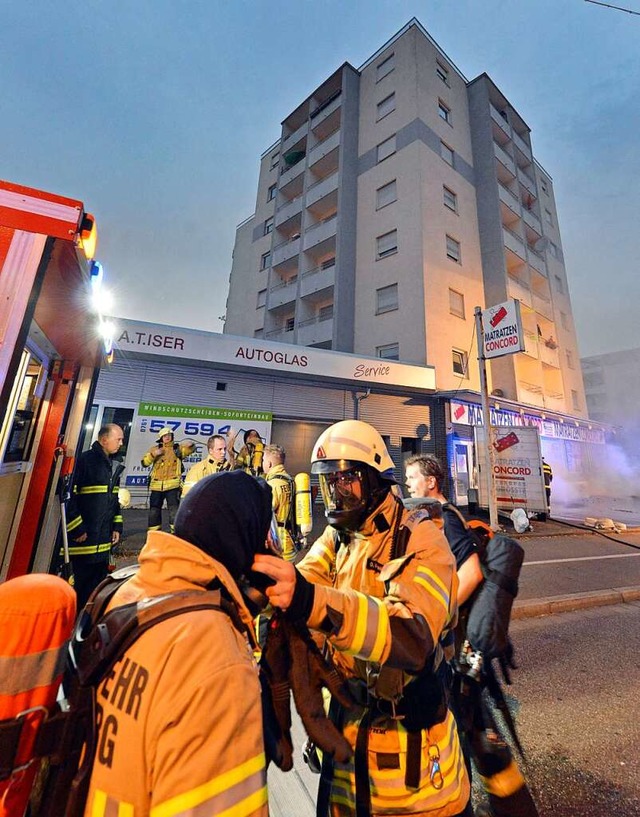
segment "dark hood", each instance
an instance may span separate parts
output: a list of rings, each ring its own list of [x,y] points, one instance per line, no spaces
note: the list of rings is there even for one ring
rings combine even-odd
[[[189,542],[225,565],[235,579],[248,572],[257,552],[264,552],[264,546],[272,515],[272,504],[271,489],[264,481],[259,481],[242,471],[216,473],[197,482],[180,504],[175,520],[175,535]]]

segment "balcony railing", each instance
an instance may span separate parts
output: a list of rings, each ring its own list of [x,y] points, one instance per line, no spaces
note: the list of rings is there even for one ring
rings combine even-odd
[[[532,155],[531,150],[527,143],[514,131],[513,134],[513,140],[516,145],[521,152],[530,160],[532,160]]]
[[[335,264],[331,266],[323,268],[322,266],[313,268],[302,273],[301,280],[300,295],[304,298],[327,289],[335,284]]]
[[[495,107],[494,105],[490,104],[490,113],[491,117],[501,128],[507,135],[511,136],[511,131],[510,126],[508,122],[500,113]]]
[[[310,207],[326,195],[338,189],[338,173],[337,171],[327,177],[319,180],[308,187],[306,197],[306,206]]]
[[[269,291],[268,304],[270,309],[279,307],[296,299],[297,281],[297,277],[287,281],[283,281],[271,287]]]
[[[507,227],[503,225],[503,238],[505,246],[514,253],[524,260],[526,260],[526,254],[525,245],[523,239]]]
[[[506,186],[499,182],[499,194],[500,200],[504,202],[515,214],[520,215],[520,203],[518,197],[513,194]]]
[[[514,160],[506,153],[498,143],[494,141],[494,150],[496,158],[508,169],[512,176],[516,176],[516,168]]]
[[[333,315],[327,315],[322,317],[318,316],[299,322],[298,329],[297,343],[301,345],[307,345],[321,343],[331,341],[333,337]]]
[[[271,261],[272,267],[282,263],[290,259],[299,253],[300,247],[300,238],[299,236],[289,239],[274,246],[272,250],[272,259]]]
[[[535,181],[526,173],[520,168],[517,169],[517,174],[518,179],[525,188],[529,191],[535,195]]]
[[[309,153],[309,166],[312,166],[329,153],[339,146],[340,142],[341,130],[339,128],[321,142],[312,148],[312,149]]]
[[[530,266],[545,277],[548,277],[546,265],[544,258],[529,246],[527,248],[527,260]]]
[[[542,236],[542,229],[540,221],[536,215],[531,211],[523,207],[523,216],[524,220],[538,235]]]
[[[323,221],[312,225],[305,231],[304,248],[306,250],[335,235],[337,230],[337,214],[334,215]]]
[[[508,279],[508,293],[510,297],[519,299],[522,304],[528,307],[531,307],[532,301],[532,294],[530,288],[523,282],[509,274]]]

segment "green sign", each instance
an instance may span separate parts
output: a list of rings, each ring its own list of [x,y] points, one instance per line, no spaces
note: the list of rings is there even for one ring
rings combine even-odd
[[[194,406],[149,402],[140,402],[138,410],[138,416],[153,416],[190,417],[244,421],[257,421],[272,422],[272,412],[262,412],[238,410],[227,408],[215,408],[204,406]]]

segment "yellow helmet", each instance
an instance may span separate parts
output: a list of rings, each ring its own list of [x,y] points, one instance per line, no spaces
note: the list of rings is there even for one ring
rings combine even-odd
[[[121,508],[129,508],[131,501],[131,494],[129,490],[125,487],[120,487],[118,490],[118,500]]]

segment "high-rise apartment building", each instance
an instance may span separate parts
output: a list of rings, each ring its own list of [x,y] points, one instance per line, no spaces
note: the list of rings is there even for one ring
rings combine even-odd
[[[492,361],[491,388],[496,396],[551,410],[585,416],[585,400],[552,182],[533,156],[529,128],[524,120],[485,73],[469,82],[414,18],[358,70],[346,62],[283,120],[281,138],[262,155],[255,213],[237,229],[224,332],[436,366],[437,389],[479,389],[473,310],[515,297],[521,301],[527,351]]]

